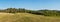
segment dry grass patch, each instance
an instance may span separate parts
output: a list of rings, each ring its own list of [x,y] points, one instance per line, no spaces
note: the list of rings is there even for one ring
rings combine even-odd
[[[0,18],[0,22],[60,22],[60,18],[48,17],[43,16],[39,15],[41,16],[32,14],[26,13],[16,13],[12,15],[12,13],[1,13],[0,16],[1,17],[3,18]]]

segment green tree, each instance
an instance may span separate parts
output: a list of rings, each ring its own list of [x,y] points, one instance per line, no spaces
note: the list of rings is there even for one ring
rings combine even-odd
[[[7,8],[6,11],[8,13],[13,13],[17,12],[17,9],[15,8]]]

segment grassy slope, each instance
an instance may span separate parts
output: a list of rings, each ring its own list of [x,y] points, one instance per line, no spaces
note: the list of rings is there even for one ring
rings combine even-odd
[[[11,14],[7,13],[0,13],[0,22],[60,22],[60,18],[51,17],[47,17],[43,16],[35,15],[27,13],[19,13],[13,14],[9,13]]]

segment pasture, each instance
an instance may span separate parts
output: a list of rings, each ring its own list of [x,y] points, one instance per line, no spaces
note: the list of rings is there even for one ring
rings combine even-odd
[[[14,13],[16,14],[10,13],[0,13],[0,22],[60,22],[60,18],[58,17],[51,17],[39,15],[37,15],[26,13]]]

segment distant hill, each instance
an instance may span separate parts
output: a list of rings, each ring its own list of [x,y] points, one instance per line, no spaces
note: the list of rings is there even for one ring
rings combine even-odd
[[[47,10],[49,9],[43,10],[28,10],[24,8],[6,8],[8,9],[0,10],[0,12],[9,13],[27,13],[39,15],[50,16],[60,16],[60,10]]]

